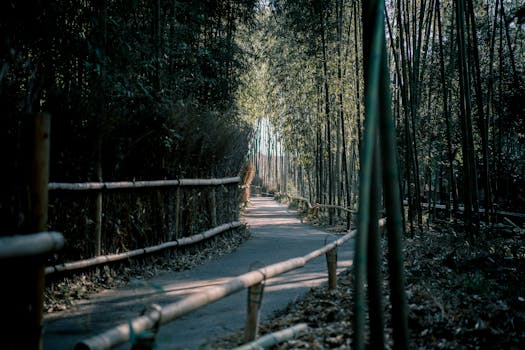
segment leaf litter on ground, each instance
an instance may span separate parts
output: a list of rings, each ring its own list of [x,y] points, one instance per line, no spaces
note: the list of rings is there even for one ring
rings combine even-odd
[[[446,222],[440,222],[404,241],[404,258],[410,343],[410,349],[525,349],[525,251],[523,230],[515,230],[510,236],[507,229],[502,231],[499,226],[483,226],[475,239],[466,239],[459,226]],[[313,288],[301,299],[278,312],[269,320],[262,322],[259,334],[265,335],[305,321],[309,326],[309,332],[295,339],[279,344],[271,349],[350,349],[352,345],[353,289],[353,271],[344,271],[339,275],[337,290],[333,292],[328,291],[326,285]],[[391,327],[389,313],[391,309],[388,300],[388,273],[385,257],[383,269],[384,277],[384,301],[387,327],[385,331],[386,347],[392,348]],[[227,349],[244,343],[241,331],[214,342],[213,347]],[[382,247],[386,247],[385,236]],[[318,220],[317,225],[324,224]]]
[[[161,286],[151,284],[148,279],[163,271],[183,271],[204,263],[212,259],[230,253],[250,237],[250,233],[245,227],[213,237],[209,240],[181,249],[165,252],[147,257],[130,260],[123,263],[110,266],[106,265],[84,272],[64,277],[60,276],[48,279],[44,296],[44,310],[48,313],[67,310],[73,306],[76,300],[87,299],[92,295],[105,289],[110,289],[129,284],[136,285],[146,285],[157,291],[162,292]]]

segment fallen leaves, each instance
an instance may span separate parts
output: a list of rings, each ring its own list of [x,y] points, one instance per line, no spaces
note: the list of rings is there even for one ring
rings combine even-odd
[[[410,339],[412,349],[525,349],[525,272],[524,235],[517,234],[511,237],[487,227],[472,242],[462,238],[463,234],[449,224],[441,227],[433,227],[405,241],[404,251]],[[353,272],[344,272],[339,276],[337,290],[331,294],[325,286],[313,288],[302,299],[276,314],[272,320],[261,325],[259,334],[267,334],[301,322],[307,322],[310,329],[309,333],[298,338],[278,345],[274,349],[350,349],[352,340]],[[384,283],[387,327],[386,332],[387,348],[392,347],[390,323],[388,315],[391,309],[388,303],[388,284]],[[242,337],[231,336],[213,344],[219,348],[230,348],[242,343]],[[386,265],[383,272],[388,276]]]
[[[147,284],[155,290],[163,289],[159,286],[148,284],[147,279],[152,277],[164,270],[175,271],[187,270],[216,257],[227,254],[235,249],[250,236],[250,232],[243,228],[221,234],[203,242],[182,249],[166,252],[148,257],[131,260],[122,264],[117,264],[110,266],[106,265],[77,275],[61,276],[52,280],[48,280],[44,296],[44,310],[48,313],[68,310],[77,300],[86,299],[91,295],[102,290],[122,286],[128,283],[135,284]]]

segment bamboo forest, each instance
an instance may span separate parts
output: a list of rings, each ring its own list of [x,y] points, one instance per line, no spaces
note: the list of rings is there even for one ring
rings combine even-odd
[[[127,0],[5,0],[0,3],[0,89],[2,177],[0,195],[1,349],[525,349],[525,2],[518,0]]]

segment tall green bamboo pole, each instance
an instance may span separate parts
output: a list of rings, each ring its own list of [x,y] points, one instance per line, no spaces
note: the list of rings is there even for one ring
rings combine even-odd
[[[368,259],[367,270],[369,310],[370,334],[369,347],[372,349],[384,349],[385,345],[384,340],[384,330],[385,326],[383,306],[383,288],[382,259],[381,240],[378,223],[379,217],[379,207],[381,199],[380,194],[380,155],[377,140],[374,149],[374,157],[372,171],[372,177],[370,197],[370,217],[368,237]]]
[[[467,58],[465,32],[465,4],[464,0],[457,0],[455,8],[456,12],[456,17],[458,48],[460,103],[462,138],[464,176],[464,212],[465,228],[468,233],[472,235],[475,227],[479,227],[479,209],[477,199],[477,174],[475,161],[471,113],[471,99],[469,70]]]
[[[381,39],[384,35],[383,30],[383,0],[377,1],[362,1],[362,8],[364,69],[365,85],[365,116],[363,137],[361,148],[359,200],[357,237],[356,238],[355,278],[354,299],[355,303],[354,322],[354,348],[360,350],[365,348],[366,298],[365,288],[366,278],[366,271],[368,263],[367,251],[368,247],[368,231],[370,220],[371,181],[373,173],[374,155],[374,149],[376,142],[380,101],[377,94],[378,90],[381,50]]]
[[[363,2],[363,32],[365,75],[365,129],[361,159],[359,216],[356,249],[356,260],[355,299],[356,303],[354,345],[355,349],[365,349],[365,304],[364,295],[365,267],[368,262],[366,254],[368,244],[374,244],[367,235],[370,234],[367,230],[373,210],[371,200],[380,201],[372,195],[371,180],[374,172],[373,157],[378,125],[380,129],[380,149],[382,156],[384,192],[387,215],[387,228],[388,234],[390,282],[391,286],[392,322],[394,334],[394,349],[408,349],[407,305],[404,287],[404,277],[402,251],[402,223],[398,168],[396,149],[395,129],[391,111],[390,83],[384,29],[384,0]],[[371,314],[372,328],[376,328],[375,333],[379,332],[380,320],[374,320]],[[377,295],[378,288],[369,285],[369,295]],[[370,345],[382,347],[380,342],[374,343]]]
[[[408,349],[408,328],[407,301],[405,289],[405,281],[403,265],[402,244],[403,229],[402,210],[400,197],[398,163],[395,127],[391,109],[391,97],[388,61],[384,33],[382,31],[382,46],[379,97],[381,101],[379,124],[379,136],[382,159],[384,198],[387,219],[386,226],[388,237],[388,261],[390,277],[390,299],[392,307],[392,321],[394,349]]]

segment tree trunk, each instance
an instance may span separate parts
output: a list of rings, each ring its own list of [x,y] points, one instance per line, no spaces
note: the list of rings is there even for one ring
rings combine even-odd
[[[458,0],[456,4],[456,18],[458,46],[459,68],[461,126],[463,137],[462,139],[464,175],[464,185],[465,227],[467,232],[472,235],[474,231],[474,227],[479,225],[478,219],[477,192],[477,176],[476,172],[471,119],[471,101],[469,72],[466,54],[465,29],[465,5],[464,0]]]
[[[445,119],[445,124],[446,132],[448,164],[449,182],[449,190],[452,195],[452,206],[453,210],[450,214],[452,217],[458,210],[457,196],[455,188],[453,161],[454,157],[452,149],[450,118],[450,110],[448,104],[448,89],[445,71],[442,26],[440,6],[440,0],[436,0],[436,7],[438,31],[438,35],[440,58],[440,73],[443,97],[443,108]]]
[[[322,48],[323,66],[325,106],[325,112],[326,124],[328,164],[327,163],[328,186],[328,204],[334,204],[334,186],[333,165],[332,154],[331,133],[330,100],[329,85],[328,76],[327,53],[325,35],[324,12],[324,8],[321,7],[320,15],[321,33],[320,32],[321,38]],[[334,220],[333,213],[333,209],[329,209],[329,224],[332,225]]]

